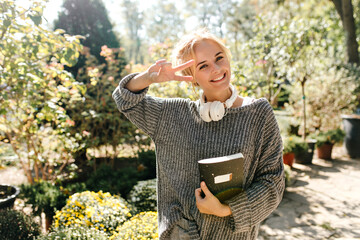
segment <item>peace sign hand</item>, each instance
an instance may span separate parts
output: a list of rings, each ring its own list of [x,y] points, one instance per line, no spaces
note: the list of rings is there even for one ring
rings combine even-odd
[[[189,82],[193,80],[193,76],[181,76],[174,74],[177,72],[185,69],[193,65],[195,61],[194,60],[190,60],[176,67],[172,67],[172,64],[168,62],[164,59],[161,60],[158,60],[156,63],[149,67],[150,68],[146,71],[148,72],[149,80],[153,83],[158,83],[170,81],[187,81]]]

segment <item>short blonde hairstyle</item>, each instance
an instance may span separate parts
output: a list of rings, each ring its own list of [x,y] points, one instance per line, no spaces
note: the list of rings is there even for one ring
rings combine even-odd
[[[231,58],[231,53],[230,51],[219,38],[212,34],[206,29],[200,29],[182,37],[178,43],[176,44],[172,54],[172,61],[174,66],[177,66],[190,60],[195,58],[194,49],[198,43],[204,40],[209,40],[214,42],[219,45],[222,50],[230,62]],[[185,69],[181,71],[181,75],[186,76],[193,76],[195,81],[194,85],[199,86],[196,82],[195,75],[195,66],[193,66]]]

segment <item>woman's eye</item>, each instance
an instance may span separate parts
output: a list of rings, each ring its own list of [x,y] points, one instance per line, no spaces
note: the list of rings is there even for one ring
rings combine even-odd
[[[218,56],[216,59],[216,61],[218,61],[224,58],[222,57],[224,56]]]
[[[200,70],[207,67],[207,64],[205,64],[203,65],[198,69]]]

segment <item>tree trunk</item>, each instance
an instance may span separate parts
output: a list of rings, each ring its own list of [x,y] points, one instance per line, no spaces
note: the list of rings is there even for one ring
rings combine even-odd
[[[341,19],[343,26],[345,34],[346,40],[347,49],[348,61],[350,63],[354,63],[358,64],[359,63],[359,59],[358,44],[356,40],[356,27],[354,18],[353,13],[353,8],[351,0],[332,0],[339,15]]]
[[[305,142],[306,138],[306,105],[305,90],[305,86],[306,78],[304,78],[301,82],[302,89],[303,109],[303,120],[304,124],[303,135],[303,139]]]
[[[45,230],[48,232],[52,224],[52,217],[47,215],[46,213],[45,216]]]
[[[343,16],[343,23],[346,36],[347,51],[348,57],[348,62],[351,63],[359,63],[358,42],[357,44],[356,37],[356,30],[355,21],[353,15],[353,7],[351,1],[352,0],[343,0],[342,2]]]
[[[343,21],[343,16],[342,5],[341,1],[343,0],[332,0],[333,4],[334,3],[336,10],[338,13],[340,17],[341,21]]]

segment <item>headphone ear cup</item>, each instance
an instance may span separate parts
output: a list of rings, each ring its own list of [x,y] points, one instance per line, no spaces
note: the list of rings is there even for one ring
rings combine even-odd
[[[215,101],[211,103],[210,110],[210,116],[213,121],[218,121],[222,119],[224,117],[225,111],[224,104],[219,101]]]
[[[210,108],[212,103],[203,103],[205,104],[201,104],[199,110],[200,117],[206,122],[210,122],[213,120],[210,117]]]

